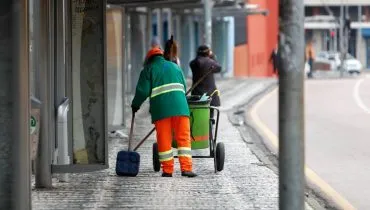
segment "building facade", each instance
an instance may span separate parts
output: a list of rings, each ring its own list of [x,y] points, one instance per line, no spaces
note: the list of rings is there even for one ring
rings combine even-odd
[[[269,77],[273,75],[273,67],[270,58],[272,52],[277,47],[278,35],[278,7],[279,3],[278,0],[248,0],[248,3],[258,5],[259,8],[268,10],[269,14],[267,16],[259,15],[253,15],[237,19],[235,19],[235,37],[234,60],[234,77]]]
[[[310,1],[306,0],[305,15],[306,17],[320,17],[329,16],[331,12],[336,19],[337,20],[348,13],[350,21],[350,28],[348,44],[348,52],[359,60],[363,65],[365,69],[370,69],[370,1],[358,0],[347,1],[343,2],[338,0],[314,1]],[[316,52],[323,51],[340,51],[340,41],[339,24],[323,20],[318,20],[316,21],[305,22],[306,40],[309,41],[313,41]],[[341,16],[341,6],[343,6],[343,16]]]

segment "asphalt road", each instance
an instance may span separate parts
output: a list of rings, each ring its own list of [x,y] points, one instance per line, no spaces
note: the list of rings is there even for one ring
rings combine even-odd
[[[348,79],[314,80],[307,80],[305,86],[305,98],[306,128],[305,133],[306,165],[344,199],[357,209],[370,209],[370,97],[370,76],[364,75],[360,77]],[[270,93],[256,109],[257,115],[270,131],[277,136],[278,132],[278,116],[277,111],[278,99],[277,90]]]

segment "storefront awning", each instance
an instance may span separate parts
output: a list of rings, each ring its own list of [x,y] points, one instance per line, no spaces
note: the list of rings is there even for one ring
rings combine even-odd
[[[304,24],[304,28],[307,29],[334,29],[339,28],[339,24],[332,22],[305,22]]]

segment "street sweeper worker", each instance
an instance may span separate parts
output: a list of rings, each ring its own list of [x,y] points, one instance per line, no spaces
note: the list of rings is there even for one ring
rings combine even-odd
[[[140,74],[139,80],[137,84],[135,95],[131,105],[133,113],[137,112],[145,100],[149,97],[150,101],[150,111],[152,119],[152,123],[154,123],[156,131],[159,154],[159,159],[161,163],[163,173],[162,174],[163,177],[172,177],[174,169],[174,161],[172,147],[172,143],[173,135],[176,140],[178,147],[178,155],[181,168],[181,176],[192,177],[198,176],[192,170],[192,164],[190,132],[190,124],[189,117],[190,113],[185,94],[186,90],[186,83],[181,68],[174,63],[166,60],[163,56],[163,51],[158,48],[152,48],[148,53],[145,59],[144,67]]]

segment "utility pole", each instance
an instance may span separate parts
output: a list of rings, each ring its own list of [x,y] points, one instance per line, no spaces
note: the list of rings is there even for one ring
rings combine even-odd
[[[304,210],[305,196],[304,151],[304,53],[304,5],[303,0],[282,0],[280,3],[280,34],[279,47],[281,54],[281,66],[279,78],[279,209],[284,210]]]

